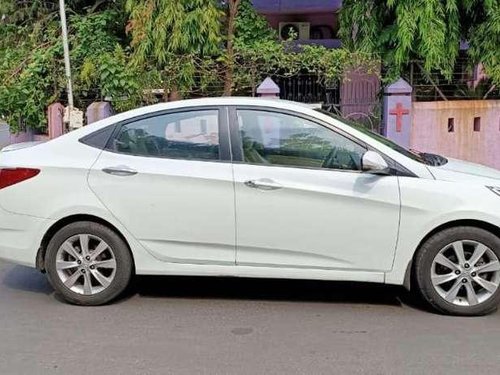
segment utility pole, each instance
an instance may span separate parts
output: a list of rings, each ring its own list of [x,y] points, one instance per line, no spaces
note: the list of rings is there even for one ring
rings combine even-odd
[[[68,105],[70,114],[74,106],[72,85],[71,70],[69,52],[68,36],[67,27],[65,7],[65,4],[64,0],[59,0],[60,13],[62,32],[63,44],[64,54],[65,68],[67,83]]]

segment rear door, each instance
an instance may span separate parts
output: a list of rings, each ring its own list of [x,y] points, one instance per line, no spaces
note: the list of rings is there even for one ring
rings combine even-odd
[[[195,109],[171,111],[134,119],[119,125],[108,145],[90,171],[89,180],[90,187],[109,210],[150,252],[163,261],[194,264],[235,264],[235,223],[233,179],[230,161],[227,117],[225,108],[209,107]]]

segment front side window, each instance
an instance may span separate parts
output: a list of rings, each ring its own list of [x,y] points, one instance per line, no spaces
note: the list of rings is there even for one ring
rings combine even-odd
[[[316,109],[316,111],[333,118],[343,123],[372,138],[395,151],[413,160],[427,165],[440,166],[447,164],[448,160],[441,155],[419,152],[415,150],[408,150],[378,133],[369,130],[360,124],[354,121],[343,118],[321,109]]]
[[[361,170],[361,159],[367,149],[349,139],[325,127],[302,118],[286,114],[254,110],[238,110],[238,122],[242,141],[244,162],[252,164],[277,165],[299,167],[350,170]]]
[[[141,156],[182,159],[207,160],[220,160],[219,139],[218,110],[201,110],[166,114],[146,118],[122,125],[117,135],[113,140],[110,147],[113,151]]]

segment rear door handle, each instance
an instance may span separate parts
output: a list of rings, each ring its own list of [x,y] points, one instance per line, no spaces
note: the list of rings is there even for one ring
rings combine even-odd
[[[117,176],[130,176],[135,175],[139,172],[127,166],[119,165],[121,166],[109,167],[102,169],[102,171],[108,174],[114,175]]]
[[[269,191],[270,190],[277,190],[282,188],[284,187],[280,184],[270,179],[264,178],[263,179],[253,180],[249,180],[244,182],[245,186],[256,189]]]

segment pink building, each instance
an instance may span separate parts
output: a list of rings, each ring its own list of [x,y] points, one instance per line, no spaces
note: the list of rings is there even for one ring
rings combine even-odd
[[[455,100],[447,101],[415,102],[412,98],[412,87],[405,81],[400,79],[384,89],[384,134],[388,137],[404,147],[424,152],[440,154],[446,157],[461,159],[500,169],[500,100]]]
[[[500,100],[463,100],[459,101],[419,102],[413,102],[413,121],[410,142],[412,148],[451,157],[475,162],[500,169]]]

